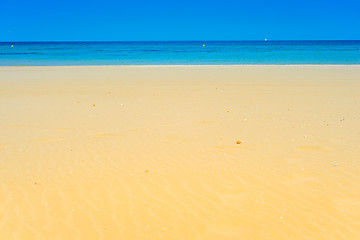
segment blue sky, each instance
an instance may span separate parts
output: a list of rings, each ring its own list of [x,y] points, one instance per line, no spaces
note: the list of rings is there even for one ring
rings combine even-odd
[[[170,1],[156,0],[152,1],[138,0],[102,0],[60,0],[56,1],[46,0],[0,0],[0,41],[68,41],[91,40],[95,41],[162,40],[262,40],[266,37],[270,40],[295,40],[314,39],[318,40],[337,39],[360,39],[360,0],[331,0],[327,1],[305,0],[277,0],[273,1],[257,0],[238,1],[232,0],[178,0]]]

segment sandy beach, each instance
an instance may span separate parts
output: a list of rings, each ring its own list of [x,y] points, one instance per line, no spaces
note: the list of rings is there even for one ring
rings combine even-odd
[[[291,240],[302,239],[353,240],[360,239],[360,66],[319,66],[303,65],[299,66],[85,66],[63,67],[0,67],[0,239],[167,239],[207,239]]]

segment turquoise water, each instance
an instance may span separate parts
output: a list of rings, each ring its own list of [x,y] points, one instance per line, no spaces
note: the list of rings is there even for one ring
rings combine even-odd
[[[185,41],[177,42],[0,42],[0,66],[47,65],[167,65],[181,65],[185,64],[204,65],[263,64],[360,64],[360,41]]]

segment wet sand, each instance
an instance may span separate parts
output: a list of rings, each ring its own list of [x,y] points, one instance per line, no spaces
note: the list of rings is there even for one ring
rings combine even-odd
[[[360,240],[360,66],[85,66],[81,67],[0,67],[0,239],[247,239],[251,240],[308,239]]]

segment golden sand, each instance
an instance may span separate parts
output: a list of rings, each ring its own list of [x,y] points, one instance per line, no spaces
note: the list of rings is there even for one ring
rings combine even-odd
[[[0,67],[0,239],[202,239],[224,239],[275,240],[314,239],[354,240],[360,239],[360,66],[137,66],[115,66],[87,67]]]

